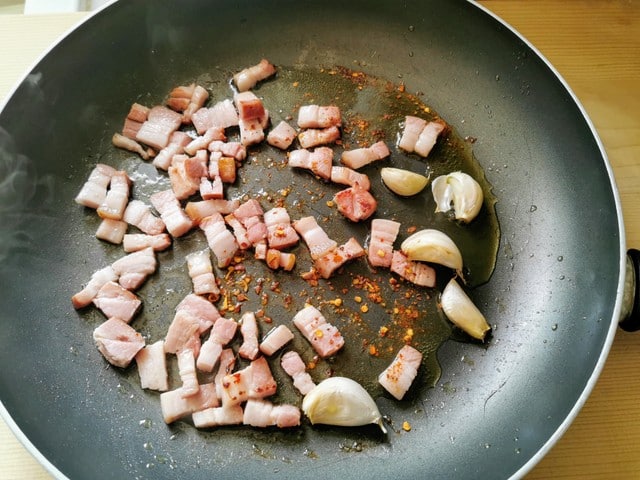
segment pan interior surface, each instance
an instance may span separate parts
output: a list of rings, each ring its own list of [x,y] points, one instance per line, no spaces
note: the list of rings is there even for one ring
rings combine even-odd
[[[574,99],[544,61],[506,27],[467,2],[326,2],[308,5],[297,2],[184,2],[117,2],[84,23],[56,46],[30,73],[0,114],[0,167],[13,174],[11,188],[3,190],[2,233],[0,248],[2,299],[0,358],[6,367],[0,377],[1,402],[22,432],[62,476],[72,478],[211,478],[266,477],[309,478],[328,473],[345,478],[477,478],[509,478],[519,473],[558,432],[579,403],[605,353],[615,319],[622,241],[614,189],[598,142]],[[386,438],[372,429],[302,428],[293,432],[234,428],[201,432],[182,422],[168,428],[160,415],[157,396],[140,390],[136,372],[108,369],[90,339],[95,324],[74,312],[68,299],[111,254],[83,234],[89,228],[72,200],[96,162],[100,162],[131,103],[158,104],[171,88],[212,72],[212,79],[256,63],[262,56],[280,65],[354,68],[391,81],[401,81],[465,136],[477,138],[472,148],[495,191],[502,235],[496,268],[489,282],[471,292],[494,328],[487,345],[448,340],[437,353],[443,372],[435,387],[422,389],[409,403],[377,398],[381,411],[390,412],[397,423]],[[412,424],[409,433],[399,428],[402,420]]]

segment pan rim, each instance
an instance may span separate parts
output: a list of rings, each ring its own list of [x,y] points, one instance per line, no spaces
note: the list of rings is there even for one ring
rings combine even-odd
[[[538,451],[517,471],[512,475],[512,479],[524,478],[549,452],[566,432],[584,406],[588,398],[591,394],[601,374],[612,346],[617,331],[622,309],[626,271],[626,237],[620,195],[611,165],[603,143],[592,121],[583,105],[566,80],[540,50],[515,28],[476,0],[466,0],[471,4],[485,13],[501,24],[526,45],[545,65],[556,78],[568,94],[579,111],[599,149],[609,180],[615,205],[618,229],[619,246],[620,250],[618,283],[616,289],[616,299],[613,311],[613,315],[597,362],[583,390],[572,408],[558,427]]]

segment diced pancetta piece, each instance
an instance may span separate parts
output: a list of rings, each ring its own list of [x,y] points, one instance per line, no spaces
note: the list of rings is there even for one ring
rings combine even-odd
[[[130,291],[124,288],[114,281],[110,281],[103,285],[97,293],[93,300],[93,304],[108,318],[116,317],[129,324],[139,310],[142,304],[140,298]]]
[[[133,153],[137,153],[143,160],[148,160],[150,157],[150,151],[143,148],[143,146],[136,141],[123,135],[119,133],[115,133],[112,137],[112,143],[115,147],[123,149],[129,151]]]
[[[259,82],[275,74],[276,70],[275,66],[265,59],[262,59],[258,64],[244,69],[234,75],[233,80],[239,92],[243,92],[251,89]]]
[[[417,117],[411,116],[405,116],[405,124],[402,135],[398,144],[399,147],[408,152],[414,152],[423,157],[427,157],[434,146],[439,136],[444,132],[447,127],[446,123],[440,119],[428,122]]]
[[[166,357],[163,340],[159,340],[150,345],[147,345],[138,352],[135,357],[136,363],[142,389],[149,389],[163,392],[169,389],[167,365],[166,364]]]
[[[383,267],[390,268],[393,254],[393,245],[399,232],[400,226],[399,222],[386,219],[374,219],[371,223],[371,231],[368,249],[368,259],[370,264],[375,267]]]
[[[401,277],[419,286],[431,287],[435,287],[436,274],[434,269],[425,263],[409,260],[405,254],[398,250],[394,250],[392,256],[392,262],[390,267],[391,271],[397,274]]]
[[[103,218],[109,218],[117,220],[121,220],[129,199],[131,181],[126,172],[122,171],[117,171],[112,174],[108,192],[104,200],[97,209],[98,215]]]
[[[229,99],[225,99],[208,108],[204,107],[199,109],[192,115],[191,120],[198,134],[201,135],[210,128],[216,127],[226,128],[239,125],[239,117],[233,102]]]
[[[259,345],[258,338],[259,336],[258,327],[255,315],[253,312],[245,312],[240,319],[240,330],[243,340],[243,341],[237,353],[242,357],[253,361],[257,356],[259,352]]]
[[[189,349],[193,351],[195,356],[199,355],[201,343],[200,336],[200,323],[197,317],[185,310],[178,308],[165,336],[164,343],[165,352],[176,354],[183,350]]]
[[[110,265],[93,273],[87,285],[79,292],[72,296],[72,305],[77,309],[90,305],[100,289],[107,283],[111,281],[118,281],[118,276]]]
[[[233,234],[227,228],[224,220],[221,214],[217,213],[201,220],[199,226],[204,231],[209,247],[213,252],[217,260],[217,267],[224,268],[230,265],[234,257],[239,252],[239,246]]]
[[[178,200],[183,200],[198,192],[200,185],[200,179],[207,176],[207,166],[208,154],[206,150],[200,150],[196,156],[190,157],[186,155],[175,155],[168,170],[170,182],[175,195]]]
[[[209,178],[219,177],[222,182],[231,184],[236,182],[236,172],[237,170],[236,159],[230,156],[224,156],[221,151],[211,152],[209,164]]]
[[[247,231],[242,222],[238,219],[232,214],[229,214],[224,217],[225,222],[231,227],[239,247],[241,250],[245,250],[251,247],[252,244],[247,235]]]
[[[208,339],[203,344],[196,364],[198,369],[205,372],[212,372],[219,359],[224,347],[232,340],[235,335],[238,325],[234,320],[221,317],[217,319],[212,328]]]
[[[288,153],[288,164],[290,167],[301,168],[309,170],[322,179],[328,180],[331,178],[333,157],[333,150],[328,147],[318,147],[312,151],[305,149],[294,150]]]
[[[125,252],[132,252],[142,250],[147,248],[151,248],[155,251],[162,251],[171,246],[171,237],[165,233],[155,235],[141,234],[125,234],[123,238],[122,243]]]
[[[297,312],[293,319],[293,323],[310,343],[318,355],[324,358],[328,357],[334,354],[342,348],[344,344],[344,339],[336,327],[327,322],[325,318],[318,309],[310,305]]]
[[[349,220],[356,222],[365,220],[371,216],[377,210],[377,201],[369,191],[357,184],[348,188],[336,193],[334,198],[338,211]]]
[[[184,153],[184,148],[193,140],[186,132],[180,131],[176,131],[171,136],[168,145],[159,151],[152,161],[152,163],[157,169],[168,170],[174,156]]]
[[[250,365],[241,370],[229,374],[224,377],[222,383],[222,404],[225,406],[239,404],[250,399],[255,399],[264,398],[276,394],[277,386],[265,357],[260,357],[255,360],[251,361]]]
[[[224,197],[224,193],[223,182],[219,176],[215,176],[210,180],[204,176],[200,180],[199,191],[200,195],[204,200],[215,199],[221,199]]]
[[[148,118],[148,116],[150,109],[147,107],[137,103],[133,103],[123,125],[122,134],[127,137],[135,140],[136,136],[142,125]]]
[[[194,413],[219,406],[219,401],[216,394],[215,385],[211,383],[201,384],[197,394],[189,396],[184,396],[181,388],[161,393],[160,398],[161,409],[164,421],[168,424]]]
[[[410,387],[416,376],[422,360],[422,353],[410,345],[404,345],[399,351],[394,359],[388,367],[379,375],[378,380],[381,385],[398,400],[402,399]]]
[[[191,293],[190,292],[176,307],[176,311],[184,311],[195,317],[195,319],[198,323],[199,327],[199,335],[203,334],[210,329],[216,320],[221,317],[219,312],[213,303],[201,296]]]
[[[235,352],[230,348],[224,348],[219,356],[218,369],[214,378],[214,382],[218,393],[218,398],[222,398],[222,383],[224,377],[232,372],[235,366],[236,359]]]
[[[105,200],[107,194],[107,190],[112,177],[116,173],[116,169],[105,164],[97,164],[91,172],[87,180],[83,185],[79,193],[75,198],[76,203],[90,208],[97,209]]]
[[[274,405],[273,403],[263,399],[249,399],[244,407],[243,418],[243,424],[258,427],[276,426],[280,428],[285,428],[299,426],[301,414],[299,408],[293,405],[284,404],[280,405]]]
[[[109,363],[115,366],[123,368],[127,367],[131,362],[139,351],[144,347],[145,343],[144,339],[141,334],[131,327],[123,320],[114,317],[108,319],[94,330],[93,335],[94,340],[98,349]]]
[[[134,290],[138,289],[150,274],[154,273],[157,267],[157,262],[154,250],[151,247],[146,249],[130,253],[112,263],[113,270],[118,276],[118,281],[120,285],[129,290]]]
[[[298,232],[305,242],[310,252],[312,259],[316,260],[337,247],[337,242],[329,238],[325,231],[320,227],[313,216],[307,216],[293,222],[294,229]]]
[[[193,223],[197,225],[206,217],[211,216],[217,213],[224,215],[230,214],[238,208],[239,204],[239,200],[211,199],[210,200],[192,201],[187,203],[184,210]]]
[[[294,338],[294,335],[288,327],[284,325],[280,325],[268,332],[262,341],[259,346],[260,351],[267,356],[271,356]]]
[[[204,88],[196,84],[192,84],[188,86],[182,86],[174,88],[170,93],[167,105],[171,108],[182,113],[183,123],[187,123],[191,122],[191,118],[194,113],[203,106],[209,97],[208,91]]]
[[[316,386],[311,377],[306,371],[306,367],[302,359],[298,353],[292,350],[282,355],[281,360],[281,365],[285,372],[292,378],[294,387],[304,396]]]
[[[280,250],[295,246],[299,241],[299,235],[291,224],[290,216],[284,207],[275,207],[265,212],[263,216],[264,222],[267,227],[267,242],[269,247]]]
[[[182,115],[164,106],[155,106],[149,110],[147,119],[142,125],[138,131],[135,139],[144,144],[159,150],[167,146],[171,136],[180,126],[182,122]]]
[[[344,151],[341,156],[341,163],[350,168],[356,170],[375,161],[381,160],[389,156],[390,152],[388,147],[384,141],[379,141],[369,147],[366,147],[349,150]]]
[[[107,218],[103,218],[96,232],[96,238],[115,244],[121,244],[128,227],[128,223],[126,221]]]
[[[285,121],[283,120],[268,133],[266,139],[268,144],[282,150],[288,149],[295,139],[297,135],[297,131]]]
[[[165,225],[163,220],[152,213],[150,206],[139,200],[134,199],[129,202],[123,214],[123,220],[129,224],[135,226],[144,233],[151,235],[156,235],[165,231]]]
[[[199,136],[192,140],[189,144],[184,147],[185,152],[190,155],[194,155],[198,150],[207,149],[209,145],[212,141],[226,141],[226,137],[225,132],[223,127],[215,126],[207,129],[202,136]]]
[[[190,253],[186,257],[188,272],[193,284],[194,293],[198,295],[208,295],[211,300],[216,301],[220,295],[220,291],[214,274],[210,256],[210,249],[206,249],[199,251]]]
[[[307,128],[320,129],[334,126],[339,127],[342,123],[341,113],[339,107],[332,105],[327,106],[311,105],[304,105],[299,108],[297,123],[300,128],[309,129]]]
[[[327,279],[330,278],[334,271],[349,261],[367,254],[364,249],[354,237],[351,237],[346,243],[332,250],[315,260],[314,264],[317,270],[323,278]]]
[[[156,192],[150,196],[150,201],[153,206],[159,213],[161,218],[165,224],[168,232],[175,238],[183,235],[193,228],[194,224],[192,220],[185,212],[182,208],[172,189]]]
[[[186,348],[177,352],[178,374],[182,383],[181,392],[184,397],[192,396],[198,393],[200,388],[197,376],[194,353],[192,349]]]
[[[339,128],[335,126],[321,129],[307,129],[298,134],[298,140],[302,149],[307,149],[322,145],[334,143],[340,139],[340,132]]]
[[[332,166],[330,179],[332,182],[352,186],[358,185],[362,188],[368,190],[370,189],[370,182],[369,178],[366,174],[360,173],[348,167],[336,166]]]
[[[236,161],[241,162],[246,159],[246,147],[242,143],[238,142],[232,142],[212,141],[209,145],[208,150],[213,153],[214,152],[220,152],[224,156],[233,157]]]
[[[268,123],[268,112],[264,107],[263,103],[256,95],[249,91],[245,91],[235,95],[234,102],[239,113],[239,126],[240,130],[241,144],[245,146],[251,145],[262,142],[265,137],[264,130]]]
[[[242,424],[243,418],[243,409],[241,405],[231,405],[227,406],[215,407],[192,413],[192,420],[196,428],[207,428],[220,426],[237,425]]]
[[[233,213],[234,217],[240,221],[247,231],[247,237],[254,246],[261,242],[265,242],[267,238],[267,228],[263,218],[264,212],[259,202],[254,199],[249,199],[238,207]]]

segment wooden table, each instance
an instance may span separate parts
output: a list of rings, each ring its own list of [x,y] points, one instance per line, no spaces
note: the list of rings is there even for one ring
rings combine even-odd
[[[604,143],[618,183],[625,221],[628,246],[640,248],[640,2],[635,0],[598,1],[594,0],[486,0],[481,3],[513,26],[545,55],[570,85],[590,116]],[[640,363],[640,334],[630,334],[620,331],[615,340],[607,363],[591,396],[573,424],[555,447],[528,476],[527,480],[546,479],[625,479],[640,478],[640,378],[636,369]],[[32,64],[55,39],[86,16],[82,13],[34,16],[10,15],[0,16],[0,98],[4,97]],[[23,447],[5,423],[0,420],[0,475],[3,479],[30,480],[52,478]]]

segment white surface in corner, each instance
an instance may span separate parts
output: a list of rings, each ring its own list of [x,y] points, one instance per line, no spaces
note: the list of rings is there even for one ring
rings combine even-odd
[[[24,14],[34,14],[57,13],[83,11],[87,11],[96,9],[107,3],[110,0],[25,0],[24,5]]]

